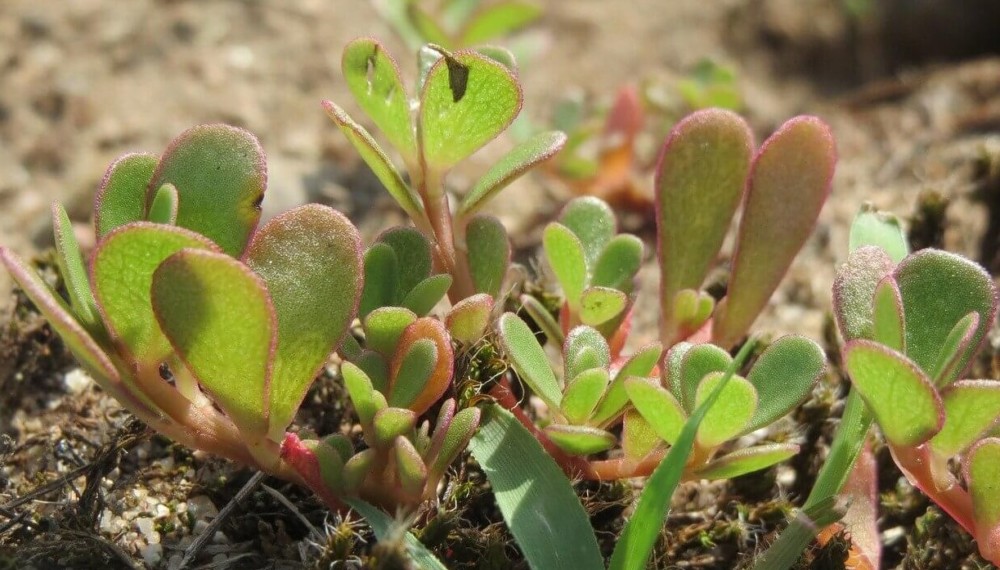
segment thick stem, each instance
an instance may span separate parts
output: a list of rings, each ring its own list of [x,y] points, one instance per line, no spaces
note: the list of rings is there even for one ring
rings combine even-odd
[[[909,481],[917,487],[975,538],[976,530],[971,497],[948,468],[947,459],[934,455],[927,443],[916,447],[903,447],[889,446],[895,461]]]

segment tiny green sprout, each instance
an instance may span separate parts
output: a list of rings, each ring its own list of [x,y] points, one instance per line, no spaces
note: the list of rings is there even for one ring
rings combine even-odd
[[[554,342],[561,343],[568,331],[581,324],[596,328],[610,342],[612,358],[617,358],[624,343],[629,326],[630,311],[634,300],[634,279],[642,263],[643,244],[637,237],[627,234],[616,235],[616,221],[611,208],[601,200],[591,197],[574,199],[564,209],[558,221],[548,224],[543,235],[543,245],[546,258],[562,288],[564,301],[560,314],[559,332],[549,336]],[[548,313],[528,301],[526,308],[536,320],[543,320]]]
[[[295,481],[302,481],[294,469],[280,458],[281,441],[315,375],[340,344],[356,312],[361,290],[362,265],[360,235],[341,213],[316,204],[293,209],[257,228],[266,181],[264,153],[251,133],[221,124],[192,127],[175,139],[162,155],[127,154],[108,168],[95,203],[96,248],[86,262],[62,206],[52,207],[60,270],[67,284],[68,302],[60,297],[7,248],[0,248],[0,260],[100,386],[154,429],[191,448],[205,450]]]
[[[522,94],[511,54],[498,48],[469,49],[451,52],[432,44],[420,50],[420,78],[416,100],[409,98],[396,64],[381,43],[366,37],[351,42],[345,49],[342,60],[342,74],[357,103],[401,157],[409,177],[407,181],[372,135],[335,103],[325,100],[323,107],[393,197],[430,242],[433,268],[453,278],[448,294],[453,303],[481,292],[498,299],[510,261],[510,246],[505,229],[495,217],[480,213],[498,192],[533,167],[554,155],[565,144],[565,135],[556,131],[540,133],[514,147],[479,179],[452,210],[446,188],[447,174],[453,167],[505,131],[521,110]]]
[[[437,412],[436,424],[432,432],[429,421],[418,422],[441,398],[452,382],[454,360],[451,339],[442,323],[434,318],[418,318],[405,308],[388,307],[375,310],[364,319],[365,346],[353,354],[341,367],[341,374],[362,428],[366,449],[356,452],[350,439],[339,433],[323,439],[302,441],[294,434],[287,435],[281,453],[299,472],[308,485],[321,496],[331,501],[338,497],[357,495],[382,507],[415,506],[435,496],[437,487],[447,468],[468,443],[479,424],[480,411],[473,407],[456,411],[455,399],[447,399]]]
[[[1000,417],[1000,381],[962,378],[995,323],[998,291],[992,278],[978,265],[957,255],[929,248],[906,256],[904,247],[888,251],[872,244],[855,248],[838,273],[834,288],[835,312],[844,341],[844,365],[855,389],[873,415],[898,464],[908,479],[977,539],[982,557],[1000,564],[1000,495],[996,481],[1000,468],[1000,441],[988,436]],[[855,224],[859,231],[886,231],[871,223],[872,212],[863,212]],[[964,468],[965,487],[948,466],[952,459],[959,458]]]
[[[700,332],[718,346],[731,347],[746,333],[767,302],[811,232],[829,192],[836,158],[833,139],[828,127],[816,117],[796,117],[785,123],[755,152],[750,129],[742,118],[729,111],[710,109],[694,113],[676,124],[664,145],[656,172],[657,248],[660,271],[661,341],[667,348]],[[716,306],[714,299],[701,289],[723,243],[733,217],[741,203],[742,209],[726,297]]]
[[[664,458],[666,447],[673,445],[694,409],[711,393],[733,361],[729,354],[713,345],[678,344],[668,354],[661,379],[654,375],[662,350],[657,342],[642,348],[629,358],[614,362],[608,343],[599,331],[584,324],[575,328],[565,337],[561,378],[554,373],[543,350],[526,324],[515,315],[507,312],[499,321],[500,339],[519,378],[544,402],[548,410],[547,424],[536,434],[568,456],[579,458],[605,452],[620,444],[611,430],[621,424],[621,458],[586,462],[563,460],[564,468],[593,479],[614,479],[647,475]],[[797,444],[763,444],[718,456],[718,449],[728,441],[772,424],[805,399],[826,368],[821,348],[804,337],[788,336],[776,340],[761,354],[746,376],[733,376],[702,423],[684,474],[690,478],[728,478],[768,467],[797,453]]]

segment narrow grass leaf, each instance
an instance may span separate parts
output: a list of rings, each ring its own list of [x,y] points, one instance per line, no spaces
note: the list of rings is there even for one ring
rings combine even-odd
[[[278,336],[270,394],[271,430],[283,430],[288,426],[313,380],[332,352],[336,350],[355,316],[362,287],[361,239],[356,229],[344,215],[326,206],[308,205],[291,210],[272,219],[255,235],[247,253],[246,263],[263,279],[273,303],[278,323]]]
[[[944,410],[943,405],[928,376],[912,361],[892,349],[864,339],[850,342],[844,349],[844,364],[855,388],[862,396],[878,422],[885,436],[892,444],[902,446],[914,446],[924,442],[939,431],[944,420]]]
[[[390,542],[397,539],[401,534],[406,545],[407,551],[413,562],[422,570],[448,570],[441,562],[409,532],[405,532],[405,527],[377,508],[357,498],[344,498],[344,502],[356,511],[369,523],[378,540]]]
[[[520,298],[523,311],[530,317],[545,336],[548,342],[556,346],[562,346],[565,341],[565,338],[561,326],[541,301],[532,296],[524,294]]]
[[[488,477],[498,504],[508,526],[530,567],[535,570],[599,570],[603,568],[603,560],[589,519],[568,479],[552,458],[543,449],[533,435],[514,418],[512,414],[492,404],[487,410],[483,424],[470,443],[470,450]]]
[[[538,19],[542,16],[542,8],[535,4],[514,0],[505,0],[485,7],[476,13],[463,32],[462,37],[462,45],[473,45],[487,42],[493,39],[509,35],[525,27]]]
[[[678,328],[673,319],[673,303],[677,293],[685,289],[699,290],[723,242],[733,216],[743,195],[753,149],[752,135],[746,122],[735,113],[718,109],[697,111],[675,125],[663,146],[655,173],[657,245],[661,275],[660,296],[664,345],[669,346],[677,341]]]
[[[1000,438],[992,437],[980,441],[969,453],[964,466],[965,476],[973,504],[976,534],[980,552],[985,558],[995,563],[1000,561],[1000,480],[997,476],[1000,471]]]
[[[187,249],[173,255],[161,264],[154,274],[152,284],[152,304],[160,326],[181,358],[213,400],[248,437],[262,437],[268,432],[271,373],[277,342],[277,325],[275,311],[263,281],[247,267],[225,254],[203,250]]]
[[[146,200],[150,204],[157,190],[167,182],[176,187],[178,194],[177,225],[194,231],[209,238],[230,255],[236,257],[242,253],[259,220],[261,212],[260,206],[266,189],[266,160],[264,152],[256,138],[246,130],[222,124],[195,126],[175,138],[164,153],[151,180]]]
[[[160,160],[156,155],[135,153],[122,156],[109,167],[105,174],[95,199],[94,219],[96,238],[101,239],[117,227],[144,219],[146,207],[146,197],[147,187]]]
[[[565,145],[566,135],[558,131],[541,132],[521,143],[501,158],[480,178],[462,201],[457,215],[466,218],[475,214],[501,190],[535,166],[555,155]]]
[[[754,160],[740,224],[727,297],[720,303],[713,321],[713,340],[723,346],[730,346],[746,333],[777,287],[792,261],[812,232],[819,213],[829,193],[836,160],[835,144],[828,126],[816,117],[797,117],[788,121],[764,143]]]

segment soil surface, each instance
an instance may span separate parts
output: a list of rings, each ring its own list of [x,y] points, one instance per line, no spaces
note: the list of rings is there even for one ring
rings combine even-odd
[[[744,112],[761,141],[788,117],[816,113],[833,127],[840,158],[832,195],[815,233],[754,329],[825,339],[831,355],[837,352],[829,327],[829,295],[834,269],[846,256],[848,223],[866,200],[906,218],[915,247],[937,246],[961,253],[1000,273],[1000,5],[993,0],[966,0],[960,9],[947,0],[637,0],[630,2],[537,0],[545,15],[517,40],[534,51],[521,67],[526,114],[534,125],[550,122],[556,103],[572,93],[596,108],[606,107],[621,85],[655,83],[670,91],[705,58],[735,69]],[[94,242],[89,220],[94,193],[108,163],[127,151],[157,151],[191,124],[222,121],[244,127],[257,134],[269,158],[265,217],[313,200],[344,210],[367,238],[405,219],[318,105],[325,98],[354,109],[339,73],[340,50],[354,36],[375,35],[391,49],[410,81],[415,74],[414,57],[370,3],[357,0],[6,0],[0,4],[0,243],[51,268],[49,203],[65,204],[85,246]],[[394,568],[391,544],[372,554],[370,534],[358,520],[335,517],[299,488],[268,478],[215,529],[209,525],[253,474],[243,468],[184,449],[149,433],[77,369],[57,338],[0,272],[0,568],[178,568],[195,537],[214,532],[190,568],[358,568],[370,563]],[[836,372],[781,429],[803,441],[803,453],[787,467],[723,484],[682,486],[657,553],[656,567],[742,567],[771,539],[788,508],[804,497],[833,430],[827,416],[839,414],[842,388]],[[878,451],[883,498],[882,530],[886,568],[986,568],[961,530],[909,488],[884,451]],[[446,505],[417,522],[424,537],[457,568],[524,567],[472,462],[462,471],[470,493],[462,505]],[[553,177],[533,176],[517,181],[497,203],[496,212],[508,227],[523,262],[535,256],[541,227],[574,192]],[[335,379],[323,376],[309,395],[298,423],[324,434],[351,420]],[[615,537],[632,493],[625,485],[581,486],[600,536]],[[460,189],[512,143],[502,139],[485,148],[451,178]],[[652,124],[639,139],[640,162],[651,162],[668,126]],[[843,558],[829,548],[804,558],[806,567],[841,568]],[[656,334],[654,311],[641,312],[631,342],[639,344]],[[621,212],[626,228],[648,238],[652,228],[643,212]],[[655,266],[642,270],[640,305],[656,298]],[[636,172],[636,188],[649,189],[652,175]],[[997,374],[984,364],[979,374]]]

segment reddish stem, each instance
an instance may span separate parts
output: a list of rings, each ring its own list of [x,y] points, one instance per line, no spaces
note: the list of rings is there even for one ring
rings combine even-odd
[[[890,446],[893,457],[910,482],[917,487],[975,538],[977,535],[975,527],[971,497],[947,467],[946,460],[934,455],[927,443],[916,447],[902,447]]]

